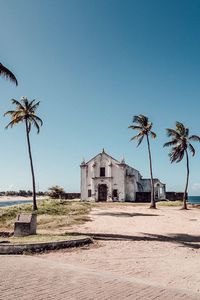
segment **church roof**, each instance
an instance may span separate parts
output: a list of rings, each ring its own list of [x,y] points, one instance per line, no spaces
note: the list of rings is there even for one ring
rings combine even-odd
[[[155,183],[160,182],[161,184],[165,184],[162,182],[157,178],[153,178],[153,182]],[[151,179],[149,178],[141,178],[142,181],[149,181],[150,183]]]
[[[116,161],[116,163],[120,164],[120,161],[117,160],[105,152],[104,147],[102,151],[102,152],[99,153],[95,156],[86,162],[86,164],[90,163],[90,162],[100,155],[104,154],[105,155],[115,161]]]
[[[120,161],[112,157],[112,156],[105,152],[104,148],[103,147],[102,152],[99,153],[95,156],[89,160],[85,163],[86,165],[92,161],[93,160],[100,155],[104,154],[105,155],[113,160],[118,164],[122,164],[129,167],[130,168],[131,168],[135,170],[140,173],[139,171],[125,163],[125,160],[123,156],[122,161]]]

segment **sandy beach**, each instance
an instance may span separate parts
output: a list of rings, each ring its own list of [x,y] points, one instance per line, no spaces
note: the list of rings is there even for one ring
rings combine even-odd
[[[101,271],[105,271],[129,278],[133,278],[146,283],[157,286],[181,289],[196,293],[200,295],[200,236],[199,232],[200,224],[200,209],[193,209],[186,211],[180,210],[179,208],[163,207],[156,210],[151,210],[146,207],[120,206],[107,209],[103,208],[93,209],[90,214],[91,221],[79,226],[73,226],[66,231],[72,232],[93,233],[106,235],[100,240],[96,241],[94,245],[87,249],[67,250],[52,252],[41,255],[41,257],[65,263],[69,263],[75,266],[87,267],[97,272]]]
[[[0,202],[9,201],[18,201],[20,200],[27,201],[25,200],[30,201],[32,200],[32,197],[28,197],[16,196],[0,196]],[[38,199],[36,200],[41,200],[49,198],[46,196],[40,196],[36,198]]]

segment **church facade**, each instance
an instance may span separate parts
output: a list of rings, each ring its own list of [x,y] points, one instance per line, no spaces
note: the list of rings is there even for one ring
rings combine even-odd
[[[151,192],[151,179],[143,179],[139,171],[133,168],[126,164],[124,158],[120,161],[115,159],[106,153],[103,148],[103,151],[91,159],[87,162],[83,161],[80,166],[81,170],[81,200],[94,201],[135,201],[136,197],[136,192]],[[154,179],[155,198],[160,199],[166,199],[166,193],[165,184],[161,183],[159,179]]]

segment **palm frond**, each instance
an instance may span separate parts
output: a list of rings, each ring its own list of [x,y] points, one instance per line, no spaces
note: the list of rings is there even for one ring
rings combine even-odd
[[[11,128],[16,124],[15,120],[12,120],[12,121],[8,123],[5,127],[5,129],[8,129],[10,126]]]
[[[184,152],[184,148],[183,150],[180,144],[179,146],[173,148],[170,154],[170,159],[171,163],[175,162],[179,162],[183,159],[185,151]]]
[[[41,125],[42,127],[43,123],[42,119],[35,115],[33,116],[32,114],[32,117],[35,121],[40,123],[40,127]]]
[[[137,147],[142,143],[144,136],[143,134],[139,139],[137,146]]]
[[[139,115],[135,115],[133,118],[133,123],[139,124],[140,126],[145,127],[148,125],[148,117],[145,116],[141,114]]]
[[[40,103],[40,101],[39,101],[38,102],[34,104],[34,101],[33,104],[30,106],[30,109],[32,112],[35,112],[35,110],[37,109]],[[35,101],[35,100],[34,100]]]
[[[35,99],[31,100],[28,104],[28,108],[31,109],[32,108],[35,101]]]
[[[188,143],[188,147],[190,151],[192,154],[193,157],[195,154],[195,150],[191,143]]]
[[[32,117],[30,117],[29,122],[35,126],[37,130],[37,133],[41,132],[40,131],[40,127],[36,120]]]
[[[180,133],[175,130],[170,128],[166,128],[167,135],[168,137],[172,137],[178,139],[180,139],[181,135],[180,137]]]
[[[13,123],[12,125],[13,121],[9,122],[5,127],[5,129],[8,129],[10,126],[12,129],[13,125]]]
[[[185,128],[185,137],[188,137],[189,135],[189,128]]]
[[[178,158],[176,159],[176,163],[180,162],[183,158],[185,153],[186,152],[182,151],[178,154]]]
[[[189,140],[196,141],[200,142],[200,137],[196,135],[191,135],[189,138]]]
[[[19,101],[15,99],[11,99],[12,104],[15,104],[18,108],[23,110],[24,108],[24,107]]]
[[[6,112],[5,111],[4,116],[8,115],[12,115],[16,112],[12,110],[11,110]]]
[[[166,142],[163,146],[163,147],[167,147],[176,145],[178,141],[176,140],[172,140],[168,142]]]
[[[154,140],[156,137],[157,136],[155,132],[151,131],[150,132],[151,136]]]
[[[131,138],[130,141],[137,139],[138,139],[142,136],[142,132],[139,133]]]
[[[20,101],[16,100],[17,99],[12,99],[12,104],[16,105],[16,109],[5,112],[4,116],[8,115],[11,116],[11,122],[6,126],[6,130],[8,127],[12,127],[20,122],[28,122],[28,132],[30,132],[33,124],[39,134],[40,128],[43,124],[43,122],[39,117],[35,115],[35,111],[37,107],[38,107],[40,102],[35,103],[35,99],[31,101],[29,101],[27,97],[22,97]]]
[[[10,80],[11,82],[15,83],[16,87],[18,84],[18,82],[14,74],[2,64],[0,62],[0,76],[5,77],[5,78]]]
[[[143,129],[142,126],[135,126],[137,125],[133,126],[135,125],[130,125],[128,128],[135,130],[142,130]]]
[[[21,103],[22,103],[24,108],[28,111],[29,109],[29,102],[27,97],[26,96],[22,96],[24,97],[21,97]]]
[[[189,136],[189,128],[186,128],[183,123],[179,122],[176,122],[176,129],[167,129],[168,136],[173,138],[172,139],[172,140],[164,144],[164,147],[168,146],[172,146],[172,149],[169,155],[171,163],[176,162],[180,162],[183,158],[185,153],[187,153],[188,149],[192,154],[193,157],[195,154],[195,149],[191,143],[190,142],[191,140],[200,142],[200,137],[196,135],[193,135]]]
[[[134,116],[133,117],[133,123],[140,124],[141,124],[141,120],[140,116],[136,115]]]
[[[176,124],[176,128],[177,130],[180,134],[181,135],[185,136],[186,130],[186,129],[183,123],[177,121]]]

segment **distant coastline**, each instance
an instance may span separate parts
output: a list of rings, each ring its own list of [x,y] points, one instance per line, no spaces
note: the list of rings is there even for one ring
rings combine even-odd
[[[15,196],[0,196],[0,202],[9,201],[21,201],[19,200],[27,201],[31,201],[32,199],[32,197]],[[49,197],[47,196],[39,196],[38,195],[37,200],[41,200],[46,199]]]

